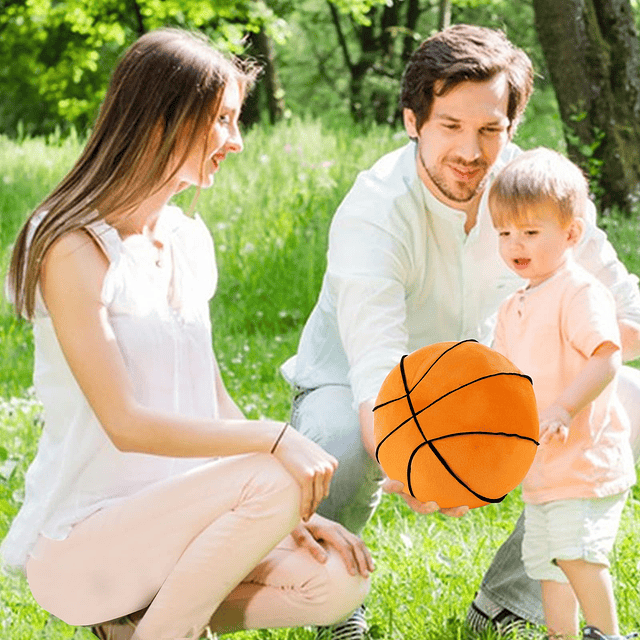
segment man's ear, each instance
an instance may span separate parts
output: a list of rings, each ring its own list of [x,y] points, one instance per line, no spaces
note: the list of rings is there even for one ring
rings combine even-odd
[[[576,217],[570,223],[567,231],[568,233],[568,240],[571,246],[577,245],[581,239],[585,231],[585,222],[581,217]]]
[[[405,107],[403,110],[403,119],[405,128],[410,138],[414,141],[418,139],[417,120],[415,112],[411,109]]]

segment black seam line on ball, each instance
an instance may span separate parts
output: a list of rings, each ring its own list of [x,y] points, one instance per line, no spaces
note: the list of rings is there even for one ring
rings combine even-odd
[[[481,500],[488,503],[499,503],[503,501],[507,494],[497,499],[483,496],[475,491],[470,487],[460,478],[453,471],[431,441],[426,441],[417,447],[412,453],[409,460],[407,468],[408,489],[409,489],[411,495],[415,498],[411,484],[411,468],[414,457],[419,449],[428,444],[429,447],[440,462],[447,471],[455,480],[476,497]]]
[[[530,437],[515,433],[484,431],[472,431],[470,432],[459,432],[436,437],[428,441],[431,442],[435,442],[437,441],[460,436],[473,435],[481,435],[496,436],[513,437],[532,442],[537,446],[539,446],[539,442]]]
[[[400,370],[404,387],[406,392],[406,398],[410,412],[411,412],[413,419],[424,440],[428,441],[421,427],[416,413],[411,400],[411,392],[409,391],[408,384],[406,377],[406,373],[404,365],[404,361],[407,356],[402,356],[400,363]]]
[[[410,391],[405,387],[407,393],[411,393],[428,374],[438,361],[445,356],[448,352],[462,344],[471,342],[478,343],[478,341],[474,339],[468,339],[456,343],[447,349],[435,360],[421,377]],[[397,398],[380,404],[374,407],[373,411],[385,406],[401,400],[405,398],[406,394]],[[404,355],[401,359],[401,361],[408,356]]]
[[[477,382],[502,375],[511,375],[527,379],[533,385],[531,377],[521,373],[511,372],[499,372],[478,378],[463,385],[444,394],[416,413],[414,414],[412,405],[409,400],[409,404],[412,414],[411,416],[401,423],[384,437],[376,447],[376,459],[379,463],[378,453],[381,446],[385,441],[399,429],[412,420],[414,419],[425,441],[428,441],[420,427],[417,416],[424,412],[438,402],[455,392]],[[401,359],[401,372],[403,372],[403,361],[406,356]],[[405,381],[403,376],[403,382]]]
[[[474,339],[469,339],[460,341],[450,347],[443,352],[432,364],[429,368],[420,378],[415,384],[409,392],[410,394],[417,387],[428,374],[431,370],[438,362],[441,359],[449,352],[454,349],[464,344],[469,343],[478,343],[478,341]]]

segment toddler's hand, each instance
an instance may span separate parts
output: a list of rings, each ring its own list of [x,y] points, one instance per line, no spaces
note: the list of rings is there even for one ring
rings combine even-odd
[[[565,443],[568,437],[569,429],[571,421],[571,416],[565,408],[553,403],[539,414],[540,425],[540,443],[545,444],[554,439],[558,439],[561,443]]]

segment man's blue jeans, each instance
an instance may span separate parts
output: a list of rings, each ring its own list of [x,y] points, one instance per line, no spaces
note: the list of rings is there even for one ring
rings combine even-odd
[[[382,473],[377,463],[371,459],[362,444],[358,413],[354,408],[354,402],[350,387],[343,385],[327,385],[315,389],[302,391],[294,398],[291,421],[292,426],[301,433],[321,446],[338,459],[339,465],[331,483],[330,494],[318,507],[318,514],[340,523],[356,535],[360,533],[372,515],[381,498]]]
[[[544,616],[542,605],[540,583],[529,578],[526,573],[522,559],[522,543],[524,531],[524,511],[518,519],[511,534],[498,550],[483,578],[481,586],[481,591],[496,604],[535,624],[544,624]]]

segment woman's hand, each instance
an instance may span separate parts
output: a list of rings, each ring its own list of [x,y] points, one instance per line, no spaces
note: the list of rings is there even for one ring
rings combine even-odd
[[[329,495],[329,488],[333,474],[338,465],[338,461],[318,445],[289,426],[284,432],[273,453],[300,485],[302,491],[301,504],[301,517],[306,523],[313,514],[322,500]]]
[[[310,520],[297,526],[291,534],[297,544],[308,549],[315,559],[322,564],[327,560],[326,546],[332,546],[341,556],[348,571],[352,576],[358,573],[366,578],[374,569],[373,559],[363,540],[350,532],[340,524],[325,518],[315,513]]]
[[[399,481],[386,478],[382,487],[385,492],[390,493],[396,493],[400,495],[411,509],[416,512],[422,514],[429,514],[437,512],[450,517],[460,517],[466,514],[469,510],[469,506],[463,506],[447,508],[440,508],[436,502],[421,502],[412,496],[403,492],[404,484]]]

